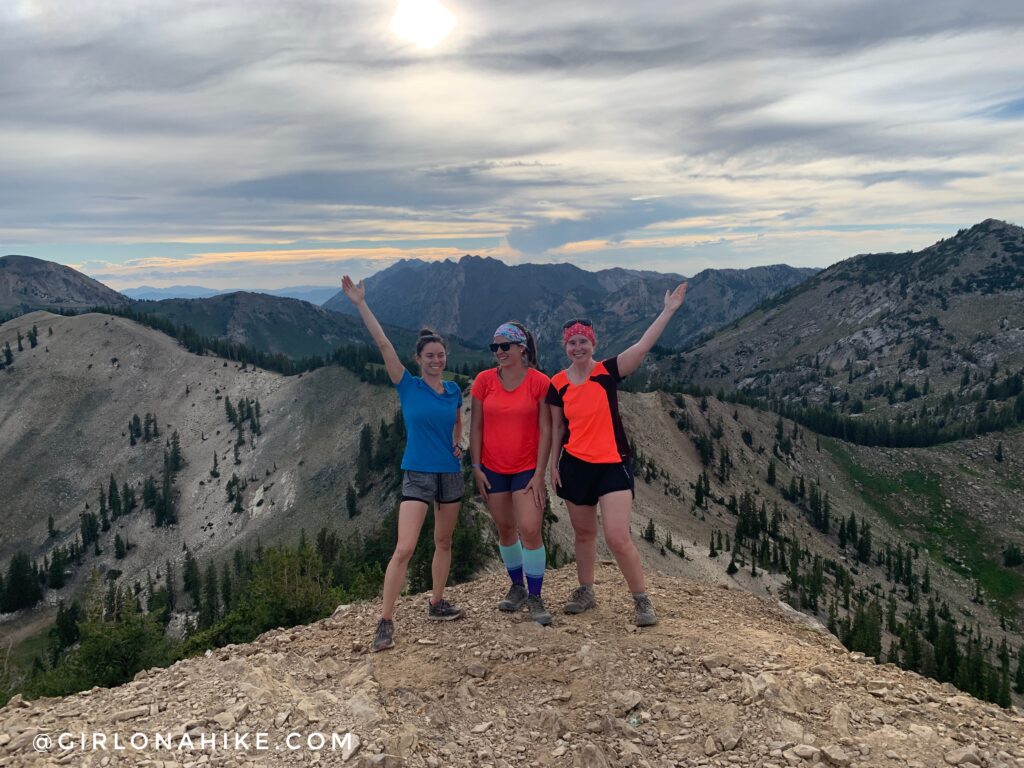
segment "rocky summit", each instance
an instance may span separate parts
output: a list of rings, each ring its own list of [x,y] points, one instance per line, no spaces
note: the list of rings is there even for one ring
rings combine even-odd
[[[598,609],[575,617],[555,612],[554,625],[546,628],[494,609],[507,584],[497,571],[450,590],[449,597],[468,610],[461,622],[430,622],[425,615],[426,594],[401,598],[396,613],[396,648],[378,655],[367,652],[378,614],[375,602],[339,606],[332,616],[309,626],[270,631],[250,644],[225,647],[162,669],[143,671],[131,683],[114,689],[93,689],[70,697],[26,702],[15,696],[0,712],[0,766],[342,765],[361,766],[571,766],[581,768],[700,766],[932,767],[950,765],[1024,768],[1024,716],[1019,709],[1002,710],[919,676],[847,651],[830,635],[778,604],[739,591],[657,574],[650,575],[649,590],[662,621],[642,631],[629,624],[631,603],[619,572],[608,562],[597,569]],[[572,568],[549,572],[544,594],[554,610],[575,584]]]

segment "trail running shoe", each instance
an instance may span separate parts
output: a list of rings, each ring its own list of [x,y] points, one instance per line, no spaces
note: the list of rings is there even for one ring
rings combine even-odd
[[[579,585],[571,594],[564,607],[564,612],[568,614],[578,614],[596,607],[596,598],[591,585]]]
[[[429,619],[434,620],[446,621],[458,619],[462,617],[465,612],[461,609],[443,598],[436,603],[431,603],[428,598],[427,614]]]
[[[634,596],[634,621],[635,625],[641,627],[652,626],[658,623],[658,619],[654,608],[648,596],[645,594],[638,596]]]
[[[541,625],[546,626],[550,624],[552,620],[552,616],[546,609],[540,595],[529,595],[526,601],[527,609],[529,613],[530,619]]]
[[[499,602],[498,606],[499,610],[507,612],[514,612],[519,611],[527,600],[528,596],[528,592],[526,588],[523,584],[513,584],[510,588],[505,598]]]
[[[376,652],[385,650],[394,647],[394,624],[392,620],[381,618],[378,623],[376,629],[373,642],[373,651]]]

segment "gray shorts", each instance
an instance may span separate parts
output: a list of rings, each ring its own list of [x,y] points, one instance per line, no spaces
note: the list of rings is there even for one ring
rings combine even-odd
[[[405,470],[403,473],[402,500],[414,500],[428,503],[435,502],[443,504],[453,503],[461,501],[464,491],[464,480],[462,472],[444,473],[429,473]]]

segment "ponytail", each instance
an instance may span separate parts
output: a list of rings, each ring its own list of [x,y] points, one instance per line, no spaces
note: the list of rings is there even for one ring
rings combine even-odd
[[[510,323],[523,332],[527,339],[525,349],[525,353],[528,367],[533,367],[540,370],[538,353],[534,335],[521,323],[517,321],[510,321]]]

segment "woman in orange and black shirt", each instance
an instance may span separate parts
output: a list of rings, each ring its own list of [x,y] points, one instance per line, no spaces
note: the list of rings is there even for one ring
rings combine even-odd
[[[597,507],[600,503],[605,539],[626,580],[634,600],[634,622],[638,627],[657,624],[657,617],[647,593],[640,556],[630,537],[630,521],[633,493],[633,480],[628,442],[620,418],[617,399],[617,384],[638,368],[684,300],[687,284],[683,282],[672,292],[666,291],[663,310],[638,341],[619,355],[602,361],[594,361],[596,337],[590,320],[572,320],[564,325],[563,342],[572,365],[553,376],[546,400],[552,411],[552,451],[556,459],[551,468],[552,487],[566,503],[574,530],[577,568],[579,584],[565,605],[565,613],[580,613],[597,605],[593,589],[596,553]]]

